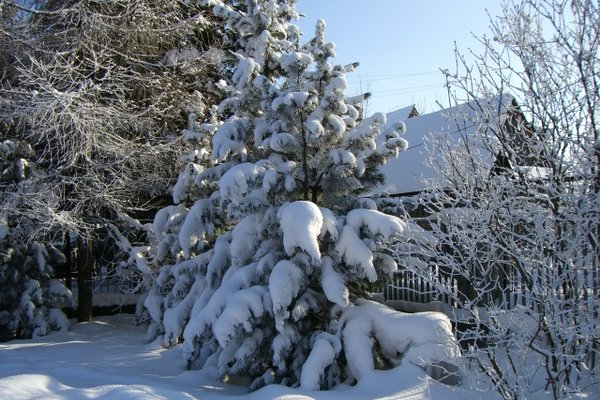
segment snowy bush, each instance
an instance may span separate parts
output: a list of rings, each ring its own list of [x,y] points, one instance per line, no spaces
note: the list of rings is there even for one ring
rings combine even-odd
[[[329,64],[335,46],[324,39],[324,22],[318,22],[315,37],[301,46],[298,28],[289,22],[298,17],[291,1],[260,1],[233,5],[213,0],[214,11],[228,20],[225,27],[237,41],[230,43],[235,50],[232,74],[219,84],[227,95],[208,121],[188,127],[185,138],[198,147],[175,187],[173,197],[177,205],[160,210],[153,223],[154,244],[147,254],[148,264],[157,267],[154,283],[144,302],[153,320],[148,332],[152,338],[161,335],[166,347],[183,341],[184,360],[189,368],[215,368],[221,376],[246,375],[253,379],[252,388],[275,382],[312,389],[328,388],[336,384],[361,378],[371,367],[373,357],[391,365],[406,353],[410,362],[425,363],[457,355],[448,323],[422,318],[435,328],[434,349],[427,353],[411,330],[412,321],[408,317],[402,343],[391,332],[403,324],[395,312],[361,300],[363,286],[398,266],[389,255],[394,244],[403,241],[407,223],[363,205],[373,205],[361,197],[383,178],[377,169],[404,146],[400,128],[385,133],[384,140],[375,140],[386,119],[380,114],[363,119],[358,100],[346,98],[344,73],[354,66],[342,67]],[[367,360],[353,356],[353,350],[366,354]],[[361,325],[366,329],[357,334],[355,327]]]

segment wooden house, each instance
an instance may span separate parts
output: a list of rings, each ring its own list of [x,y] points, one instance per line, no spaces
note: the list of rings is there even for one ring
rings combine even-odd
[[[443,186],[445,181],[433,166],[440,159],[434,143],[438,140],[451,150],[467,145],[477,156],[478,167],[487,170],[491,179],[498,175],[520,173],[525,169],[530,173],[536,173],[543,179],[543,161],[539,159],[531,146],[531,136],[540,133],[533,130],[513,96],[506,95],[466,103],[431,113],[409,117],[406,111],[388,114],[387,123],[391,124],[402,120],[406,126],[405,138],[409,144],[408,148],[395,159],[390,160],[381,168],[386,177],[386,183],[379,188],[381,194],[394,198],[391,204],[401,204],[401,209],[409,214],[412,219],[427,230],[431,217],[423,208],[419,199],[422,192],[432,183]],[[402,300],[413,301],[411,297],[406,297],[402,293],[421,293],[425,284],[416,275],[412,275],[407,271],[400,271],[395,287],[402,286],[401,290],[392,295],[394,300]],[[454,290],[466,293],[466,288],[459,282],[448,282],[448,286],[454,286]],[[438,274],[436,266],[430,265],[431,273]],[[514,152],[509,158],[507,152]],[[516,160],[513,164],[508,160]]]
[[[431,165],[431,158],[435,159],[435,151],[429,153],[427,142],[431,142],[443,136],[448,139],[448,146],[477,146],[481,156],[480,160],[493,174],[505,169],[513,169],[517,167],[508,163],[508,159],[503,153],[505,148],[518,148],[521,155],[519,166],[541,166],[539,161],[528,155],[533,153],[524,149],[529,143],[527,139],[533,131],[514,98],[510,94],[487,99],[473,101],[427,114],[419,115],[414,108],[414,115],[410,107],[387,114],[387,124],[390,125],[398,121],[404,122],[406,126],[406,133],[404,137],[409,143],[407,150],[400,154],[398,158],[390,160],[381,168],[386,177],[386,183],[379,188],[380,192],[396,197],[406,197],[415,195],[426,189],[428,181],[439,181],[441,178]],[[482,142],[483,135],[475,135],[479,132],[488,132],[489,143]],[[495,146],[498,152],[492,151]]]

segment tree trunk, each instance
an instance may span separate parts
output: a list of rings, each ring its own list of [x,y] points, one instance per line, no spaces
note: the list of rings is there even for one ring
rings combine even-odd
[[[64,242],[65,246],[64,247],[64,254],[66,259],[65,266],[65,279],[66,287],[70,290],[72,290],[72,274],[73,268],[72,245],[69,231],[65,233]]]
[[[77,279],[78,289],[78,305],[77,314],[78,322],[84,322],[91,321],[93,316],[92,311],[93,305],[92,280],[92,276],[95,261],[92,252],[91,241],[79,239],[78,244],[77,269],[78,269]]]
[[[303,200],[308,201],[309,199],[309,179],[308,158],[307,152],[308,150],[308,146],[306,138],[306,134],[304,133],[304,129],[302,129],[302,162],[304,178],[303,185]]]
[[[312,197],[311,201],[316,204],[318,204],[319,196],[320,191],[318,187],[313,187],[312,190]]]

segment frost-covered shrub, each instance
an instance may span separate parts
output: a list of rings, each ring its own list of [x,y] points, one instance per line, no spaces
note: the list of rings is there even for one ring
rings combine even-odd
[[[186,158],[190,161],[181,174],[172,194],[176,204],[158,211],[153,224],[154,243],[147,253],[147,263],[159,268],[145,303],[152,320],[149,332],[151,339],[160,336],[167,347],[183,341],[182,349],[187,367],[215,368],[221,376],[242,374],[253,378],[252,389],[274,382],[314,389],[327,388],[341,382],[357,380],[376,365],[369,362],[374,356],[392,365],[404,354],[412,354],[426,363],[457,354],[448,323],[430,320],[431,326],[442,326],[438,350],[426,354],[418,349],[418,339],[408,327],[404,342],[392,338],[399,316],[385,307],[360,300],[363,292],[357,289],[398,267],[390,255],[395,243],[417,239],[418,232],[398,218],[377,211],[373,202],[363,197],[382,177],[377,168],[406,147],[401,127],[379,134],[386,118],[380,113],[363,119],[359,98],[346,98],[344,73],[353,68],[331,65],[334,45],[324,39],[324,23],[318,22],[315,37],[302,46],[298,29],[288,21],[298,17],[291,1],[249,1],[235,7],[213,0],[214,12],[227,20],[225,28],[235,32],[233,73],[218,84],[226,95],[209,121],[201,124],[192,120],[184,135],[195,148]],[[352,355],[355,350],[367,356],[367,360]]]
[[[457,281],[457,305],[464,310],[456,316],[463,333],[459,336],[469,351],[464,355],[479,374],[478,385],[485,381],[504,399],[545,397],[572,398],[586,391],[597,392],[600,327],[600,295],[598,277],[600,254],[600,148],[597,106],[600,102],[600,95],[596,81],[600,64],[600,28],[598,3],[588,1],[522,0],[506,2],[502,15],[490,23],[493,41],[484,39],[485,51],[473,59],[459,57],[456,71],[446,76],[458,98],[471,100],[448,115],[458,126],[475,127],[453,133],[454,139],[440,134],[431,145],[431,165],[440,178],[431,185],[421,204],[437,242],[424,256],[434,259],[445,276],[426,276],[441,290],[445,290],[449,277]]]

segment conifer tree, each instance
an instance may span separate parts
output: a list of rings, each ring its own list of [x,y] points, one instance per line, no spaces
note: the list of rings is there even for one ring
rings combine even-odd
[[[374,351],[386,362],[399,362],[397,354],[405,352],[409,345],[388,340],[388,325],[375,322],[387,314],[383,307],[363,299],[365,285],[397,267],[390,250],[401,239],[407,225],[397,218],[377,211],[373,202],[363,196],[382,178],[377,168],[405,147],[401,124],[380,135],[385,119],[381,113],[364,119],[359,110],[363,97],[350,98],[345,95],[345,73],[355,67],[331,65],[335,45],[325,40],[323,21],[317,24],[315,37],[301,46],[299,29],[290,22],[298,18],[293,1],[249,0],[233,6],[211,0],[214,12],[226,21],[225,28],[232,39],[232,72],[219,83],[225,96],[208,121],[200,124],[192,118],[184,136],[197,147],[186,157],[189,161],[172,192],[175,205],[159,210],[153,224],[154,243],[147,261],[160,269],[145,302],[151,318],[150,337],[162,336],[166,347],[182,341],[187,367],[216,368],[221,376],[241,374],[253,378],[252,389],[274,382],[314,389],[327,388],[341,382],[360,378],[373,367],[372,340],[380,342]],[[442,337],[433,353],[444,359],[455,352],[448,321],[437,321]]]
[[[5,201],[0,212],[0,340],[44,335],[53,330],[68,330],[69,322],[60,308],[71,304],[71,294],[60,281],[53,279],[53,264],[64,263],[64,255],[51,244],[45,245],[29,239],[28,234],[35,218],[20,199],[27,196],[36,195],[37,190],[33,188],[32,177],[43,172],[38,171],[37,167],[31,160],[34,151],[25,143],[6,140],[0,143],[0,185]]]

